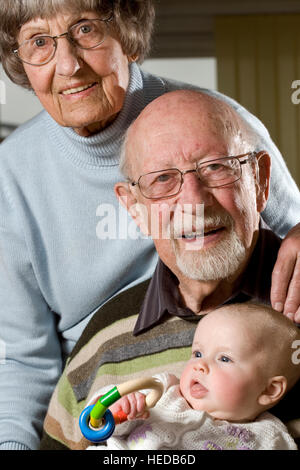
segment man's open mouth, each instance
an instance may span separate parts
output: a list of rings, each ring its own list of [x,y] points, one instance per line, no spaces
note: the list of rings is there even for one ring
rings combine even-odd
[[[225,228],[223,225],[222,227],[214,228],[209,229],[209,228],[204,230],[204,233],[192,232],[188,233],[184,233],[182,234],[182,238],[189,240],[202,238],[203,236],[205,237],[209,235],[213,235],[226,229]]]

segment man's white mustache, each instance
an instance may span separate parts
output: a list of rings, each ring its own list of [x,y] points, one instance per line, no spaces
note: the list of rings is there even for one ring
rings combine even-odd
[[[177,214],[170,223],[168,229],[170,234],[170,238],[174,238],[191,237],[193,236],[198,238],[203,237],[205,232],[219,228],[223,227],[230,228],[233,226],[233,219],[228,213],[206,214],[203,216],[182,212],[181,215]]]

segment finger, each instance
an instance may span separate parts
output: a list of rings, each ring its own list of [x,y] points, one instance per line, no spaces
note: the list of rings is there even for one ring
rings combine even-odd
[[[299,324],[300,324],[300,307],[299,307],[296,312],[294,317],[294,321]]]
[[[274,267],[272,275],[271,292],[270,296],[272,307],[276,310],[281,312],[283,311],[286,300],[289,284],[291,279],[295,264],[295,259],[286,258],[278,257]]]
[[[116,411],[121,411],[121,410],[126,414],[128,414],[130,411],[130,404],[127,396],[126,396],[124,397],[123,397],[114,404],[113,406],[116,407]]]
[[[298,253],[297,259],[294,270],[292,279],[289,285],[286,301],[284,307],[284,314],[288,316],[292,319],[293,315],[293,319],[300,305],[300,256]]]
[[[144,412],[146,407],[146,396],[143,394],[139,392],[136,394],[137,406],[137,413],[140,414]]]
[[[148,419],[150,415],[149,411],[146,411],[140,415],[138,415],[138,419]]]
[[[127,395],[127,400],[128,398],[130,408],[128,413],[128,420],[134,419],[136,417],[137,413],[137,402],[136,397],[134,393],[130,393],[132,394]]]

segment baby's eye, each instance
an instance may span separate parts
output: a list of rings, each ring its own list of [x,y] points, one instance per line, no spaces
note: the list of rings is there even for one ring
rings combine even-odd
[[[228,363],[233,361],[227,356],[223,355],[221,356],[220,356],[219,360],[222,362]]]
[[[202,353],[199,351],[194,351],[193,353],[193,357],[200,358],[202,357]]]

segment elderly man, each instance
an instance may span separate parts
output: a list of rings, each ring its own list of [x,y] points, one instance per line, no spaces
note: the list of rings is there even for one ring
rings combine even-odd
[[[116,384],[142,375],[149,376],[164,370],[179,375],[184,362],[189,356],[195,326],[201,317],[222,304],[252,300],[269,303],[272,271],[280,244],[279,239],[260,221],[260,214],[267,204],[270,175],[270,157],[261,146],[255,134],[228,105],[204,94],[192,91],[180,91],[167,94],[152,102],[129,129],[124,145],[121,167],[128,181],[117,184],[114,191],[130,212],[135,221],[145,233],[152,235],[160,258],[153,279],[120,294],[96,312],[76,346],[51,401],[44,428],[43,449],[60,448],[82,449],[88,445],[81,435],[78,423],[78,414],[97,389],[109,384]],[[290,400],[291,410],[286,410],[281,417],[288,419],[296,417]]]

